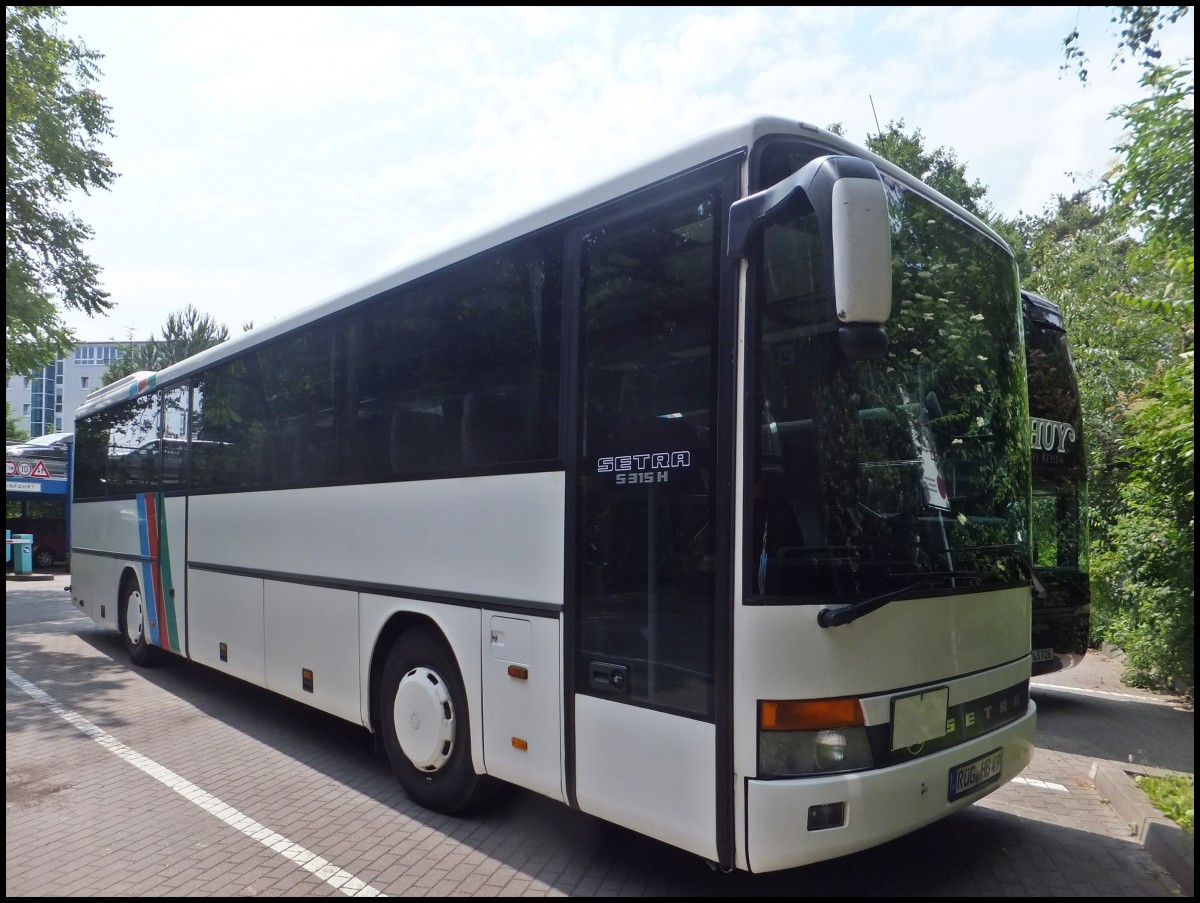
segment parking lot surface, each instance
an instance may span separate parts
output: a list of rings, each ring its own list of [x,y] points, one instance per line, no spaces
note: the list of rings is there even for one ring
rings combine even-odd
[[[1036,679],[1033,696],[1039,711],[1037,751],[1024,775],[963,812],[880,848],[804,868],[763,875],[723,874],[687,854],[587,816],[527,791],[513,790],[480,813],[459,819],[432,814],[408,801],[367,731],[182,660],[147,670],[131,666],[116,634],[93,624],[71,607],[65,573],[45,580],[6,583],[6,895],[23,896],[1175,896],[1181,884],[1142,844],[1090,776],[1096,763],[1144,766],[1194,774],[1193,710],[1186,699],[1124,687],[1118,660],[1091,652],[1079,667]]]

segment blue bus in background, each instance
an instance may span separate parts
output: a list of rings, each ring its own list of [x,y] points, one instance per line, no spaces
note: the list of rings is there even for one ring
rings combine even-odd
[[[6,530],[15,535],[28,534],[33,537],[31,557],[33,567],[41,571],[68,563],[69,546],[70,484],[73,447],[73,433],[61,431],[6,445]]]

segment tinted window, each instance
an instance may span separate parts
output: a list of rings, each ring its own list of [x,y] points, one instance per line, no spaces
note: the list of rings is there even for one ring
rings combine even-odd
[[[561,279],[558,242],[539,239],[474,258],[219,366],[194,382],[192,451],[194,483],[199,488],[269,487],[459,472],[463,468],[549,460],[558,457],[558,388]]]
[[[134,399],[118,407],[89,417],[77,425],[76,438],[75,496],[81,498],[123,495],[157,488],[161,476],[159,447],[161,407],[160,395],[156,393]]]
[[[715,343],[721,254],[717,243],[719,194],[711,189],[674,198],[638,215],[599,227],[583,236],[580,313],[582,402],[579,507],[581,634],[578,672],[581,690],[608,695],[613,688],[593,685],[595,661],[629,669],[622,691],[630,700],[706,716],[712,714],[713,612],[715,595],[714,464]]]
[[[221,365],[194,380],[192,402],[192,485],[198,488],[245,487],[270,483],[279,470],[276,451],[268,442],[266,425],[268,418],[257,356],[253,353]]]
[[[471,466],[507,464],[558,458],[558,387],[561,278],[558,240],[536,240],[477,257],[371,303],[356,314],[350,329],[346,467],[357,474],[424,474]]]

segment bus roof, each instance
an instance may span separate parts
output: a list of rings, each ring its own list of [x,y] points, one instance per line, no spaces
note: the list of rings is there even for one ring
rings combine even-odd
[[[77,409],[76,416],[87,414],[144,391],[176,383],[197,370],[267,342],[298,327],[498,245],[549,226],[625,194],[727,154],[748,149],[765,137],[775,135],[815,139],[837,151],[864,158],[893,178],[934,201],[1012,253],[1007,243],[979,218],[887,160],[833,132],[799,120],[769,115],[761,115],[717,128],[538,209],[512,219],[453,246],[407,264],[351,290],[304,307],[165,368],[154,376],[142,372],[91,394]],[[143,379],[146,384],[130,392],[129,385]]]
[[[76,416],[81,411],[89,411],[106,408],[110,405],[144,393],[154,388],[157,383],[157,375],[150,371],[138,371],[91,392],[76,410]]]
[[[1023,289],[1021,293],[1025,315],[1041,325],[1065,331],[1065,323],[1060,306],[1038,295]]]

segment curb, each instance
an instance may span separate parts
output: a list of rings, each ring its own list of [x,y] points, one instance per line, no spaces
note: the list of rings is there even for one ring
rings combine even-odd
[[[1106,798],[1142,845],[1152,856],[1177,881],[1183,893],[1194,896],[1194,838],[1152,805],[1146,795],[1134,783],[1133,774],[1166,774],[1162,770],[1133,765],[1124,768],[1094,761],[1089,774],[1097,790]]]

